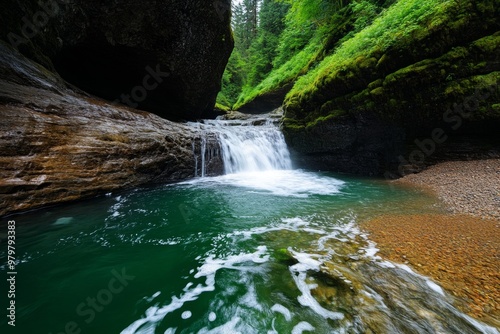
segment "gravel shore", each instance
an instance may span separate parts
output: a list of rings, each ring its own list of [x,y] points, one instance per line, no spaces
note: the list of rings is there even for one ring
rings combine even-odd
[[[417,271],[432,278],[450,292],[459,298],[457,304],[463,311],[490,324],[500,328],[500,158],[491,160],[441,163],[418,174],[410,175],[394,182],[401,185],[423,187],[435,193],[445,205],[448,213],[440,214],[419,214],[383,215],[363,223],[363,228],[370,233],[370,238],[377,243],[381,256],[396,262],[409,264]]]
[[[412,174],[394,182],[397,184],[405,184],[426,187],[434,191],[437,195],[453,213],[463,213],[472,215],[482,218],[488,218],[500,220],[500,159],[492,159],[488,160],[468,161],[456,161],[441,163],[431,167],[417,174]]]

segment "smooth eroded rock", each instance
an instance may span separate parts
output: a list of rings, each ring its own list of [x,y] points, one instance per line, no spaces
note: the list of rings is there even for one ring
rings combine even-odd
[[[188,126],[163,119],[156,115],[119,106],[69,90],[61,79],[41,66],[25,58],[0,42],[0,136],[0,216],[8,213],[95,196],[116,190],[136,187],[140,185],[178,181],[196,176],[196,160],[201,160],[199,147],[200,135]],[[216,174],[215,168],[222,168],[214,163],[210,173]]]

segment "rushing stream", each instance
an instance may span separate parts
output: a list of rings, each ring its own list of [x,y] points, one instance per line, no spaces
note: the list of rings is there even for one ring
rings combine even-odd
[[[433,199],[415,191],[391,187],[380,180],[356,178],[293,169],[283,136],[272,122],[266,121],[258,127],[251,121],[212,121],[196,125],[201,132],[217,135],[226,175],[214,177],[202,177],[186,182],[107,196],[103,198],[12,216],[17,223],[18,272],[16,289],[17,323],[15,333],[152,333],[293,333],[500,333],[495,329],[480,323],[458,311],[453,305],[453,298],[432,281],[413,272],[407,266],[394,264],[376,257],[376,247],[358,227],[358,221],[383,213],[416,213],[438,210]],[[205,176],[206,142],[199,163]],[[10,333],[6,320],[2,316],[0,333]],[[1,259],[5,264],[6,252],[2,248]]]

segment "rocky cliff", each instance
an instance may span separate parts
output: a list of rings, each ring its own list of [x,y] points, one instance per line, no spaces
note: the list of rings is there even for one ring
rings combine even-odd
[[[330,170],[363,174],[393,175],[418,170],[438,157],[472,158],[478,156],[498,155],[500,115],[500,91],[498,84],[500,77],[500,15],[498,1],[491,0],[473,1],[455,1],[398,1],[381,14],[372,24],[340,45],[316,68],[298,81],[286,97],[284,129],[287,140],[298,161],[304,166]]]
[[[65,87],[63,80],[36,63],[32,62],[0,42],[0,139],[0,216],[7,213],[99,195],[110,191],[132,187],[148,183],[173,181],[195,176],[195,155],[192,148],[199,136],[186,126],[168,121],[149,113],[112,105],[105,101],[75,92]]]
[[[53,0],[35,1],[5,0],[1,5],[0,37],[23,54],[51,70],[56,70],[66,81],[91,94],[132,107],[152,112],[166,119],[193,119],[213,116],[213,110],[222,75],[233,46],[230,24],[230,0],[189,0],[143,1],[129,0],[109,1],[85,0]]]
[[[202,166],[195,170],[200,157],[200,135],[186,125],[171,122],[165,119],[192,119],[212,116],[222,74],[233,45],[230,27],[230,0],[211,1],[193,0],[144,1],[124,0],[108,2],[92,0],[58,0],[32,1],[6,0],[1,3],[0,38],[0,189],[0,216],[18,211],[85,198],[145,184],[176,181],[199,175]],[[208,174],[221,173],[220,157],[207,162]],[[160,117],[138,109],[154,112]]]

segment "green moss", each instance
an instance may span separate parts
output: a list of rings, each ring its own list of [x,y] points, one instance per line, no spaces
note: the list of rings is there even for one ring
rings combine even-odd
[[[257,85],[244,87],[233,108],[237,109],[257,98],[293,83],[301,76],[314,71],[318,63],[322,61],[340,41],[350,34],[361,30],[363,26],[354,24],[357,16],[353,8],[356,3],[344,2],[312,1],[294,1],[287,17],[287,27],[280,38],[280,43],[277,50],[278,54],[273,63],[273,68],[267,77]],[[362,10],[362,6],[358,6],[358,13]],[[377,11],[382,9],[377,6]],[[361,1],[365,3],[370,1]]]
[[[231,108],[227,106],[220,103],[216,103],[215,108],[216,109],[226,112],[232,111],[231,110]]]
[[[303,129],[304,129],[304,125],[300,124],[296,119],[290,118],[284,118],[283,121],[283,129],[286,131],[299,131]]]
[[[376,88],[370,91],[370,94],[374,96],[380,96],[384,94],[384,89],[383,87],[379,87],[377,88]]]
[[[311,65],[311,59],[317,57],[317,55],[321,49],[320,39],[318,38],[312,40],[304,49],[295,55],[283,65],[273,71],[260,83],[254,87],[244,87],[243,90],[233,108],[237,110],[246,104],[258,97],[266,94],[282,87],[291,82],[293,82],[298,75],[306,73]]]
[[[500,47],[500,31],[495,34],[490,36],[487,36],[472,43],[472,47],[476,48],[480,50],[480,52],[487,53],[497,53]]]
[[[373,23],[346,41],[331,55],[327,57],[319,64],[317,69],[305,75],[298,80],[288,95],[287,99],[298,96],[297,102],[301,104],[311,99],[321,91],[332,85],[336,78],[343,77],[347,80],[361,76],[360,70],[369,69],[389,63],[391,59],[385,54],[387,50],[394,47],[403,48],[417,38],[422,39],[431,33],[426,29],[429,22],[443,22],[447,20],[446,10],[453,5],[453,1],[432,0],[428,1],[411,0],[397,2],[380,15]]]
[[[378,87],[381,87],[383,83],[383,80],[382,79],[378,79],[374,81],[369,84],[368,87],[369,90],[372,90]]]
[[[344,110],[335,110],[328,114],[329,115],[319,117],[307,123],[306,127],[306,130],[310,129],[317,126],[322,123],[326,122],[343,115],[346,113]]]

